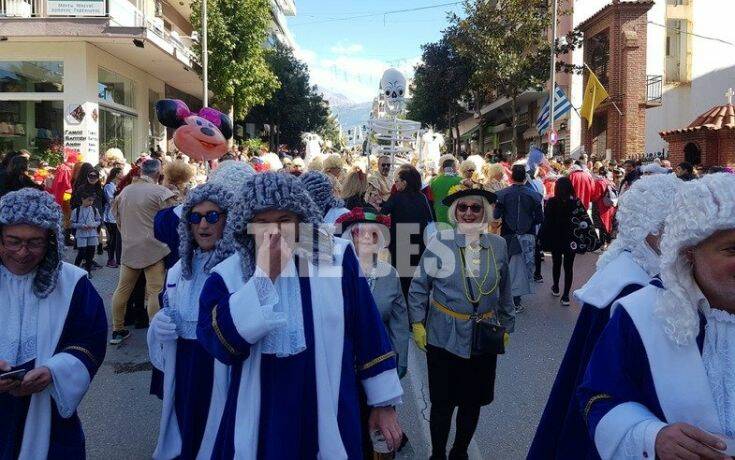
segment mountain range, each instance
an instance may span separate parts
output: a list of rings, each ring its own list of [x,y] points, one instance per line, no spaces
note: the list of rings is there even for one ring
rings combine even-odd
[[[343,94],[333,92],[323,87],[317,87],[317,91],[321,94],[324,99],[329,102],[331,111],[338,120],[344,130],[346,130],[366,123],[369,118],[370,112],[372,108],[372,102],[368,102],[356,103]]]

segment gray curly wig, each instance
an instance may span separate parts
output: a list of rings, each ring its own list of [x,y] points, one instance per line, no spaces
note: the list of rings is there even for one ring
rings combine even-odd
[[[210,172],[207,183],[217,183],[235,192],[241,187],[245,179],[255,173],[254,169],[248,164],[240,161],[228,160],[219,164],[217,168]]]
[[[20,190],[9,193],[0,199],[0,227],[25,224],[45,229],[49,231],[46,255],[37,268],[33,283],[33,293],[40,298],[45,298],[55,290],[63,261],[64,236],[61,224],[62,218],[61,209],[49,193],[31,188],[25,188]]]
[[[233,191],[217,183],[205,183],[189,192],[182,209],[182,216],[178,225],[178,232],[180,240],[179,250],[182,269],[182,274],[185,279],[191,279],[193,275],[192,270],[192,263],[194,251],[197,247],[188,219],[189,212],[197,205],[208,200],[217,205],[222,211],[226,212],[230,210],[236,195]],[[207,273],[217,264],[234,253],[235,246],[232,240],[228,240],[223,236],[216,245],[212,256],[203,268]]]
[[[330,209],[344,207],[344,201],[338,198],[334,195],[332,182],[326,174],[318,171],[310,171],[300,176],[300,179],[312,199],[321,211],[323,217]]]
[[[660,261],[650,257],[651,251],[647,250],[646,238],[649,234],[659,235],[664,225],[666,219],[671,213],[675,205],[676,194],[683,182],[673,174],[643,176],[633,184],[631,188],[620,197],[616,218],[618,223],[618,235],[608,249],[598,260],[597,268],[600,269],[612,262],[622,252],[629,251],[636,262],[651,276],[659,274],[660,270]]]
[[[705,175],[702,179],[683,183],[676,197],[676,207],[667,218],[665,230],[661,243],[661,276],[665,289],[658,299],[655,309],[657,316],[663,320],[666,333],[669,338],[679,345],[686,345],[699,334],[699,321],[695,296],[700,291],[694,278],[692,265],[684,251],[705,240],[718,231],[735,228],[735,176],[727,173]]]
[[[241,257],[243,277],[246,281],[253,275],[255,267],[255,242],[252,234],[248,234],[248,225],[256,214],[269,210],[280,210],[289,211],[298,215],[300,223],[313,225],[321,234],[316,240],[319,244],[312,247],[314,257],[321,253],[327,253],[331,258],[331,252],[320,246],[322,242],[326,241],[331,244],[331,237],[325,240],[319,225],[322,221],[321,211],[311,198],[300,180],[295,176],[273,172],[264,172],[250,177],[245,181],[234,203],[228,218],[223,239],[229,241],[233,241],[235,246]],[[300,238],[309,236],[300,234]]]

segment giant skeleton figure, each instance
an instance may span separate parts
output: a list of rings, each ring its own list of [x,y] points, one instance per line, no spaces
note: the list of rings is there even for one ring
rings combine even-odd
[[[0,458],[28,460],[43,459],[80,459],[85,457],[85,440],[77,410],[105,356],[106,349],[107,321],[103,302],[83,270],[62,261],[64,244],[61,209],[49,193],[31,189],[24,189],[5,195],[0,201],[0,231],[2,238],[0,246],[0,331],[0,375],[12,370],[26,374],[15,379],[0,379]]]

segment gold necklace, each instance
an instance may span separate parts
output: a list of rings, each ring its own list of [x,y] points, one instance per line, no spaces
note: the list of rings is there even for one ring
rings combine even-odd
[[[466,297],[471,304],[479,302],[483,296],[491,295],[497,288],[499,281],[497,262],[491,245],[487,254],[487,268],[482,283],[478,283],[474,278],[471,278],[477,287],[479,292],[477,299],[473,299],[470,294],[467,282],[467,276],[465,268],[466,262],[464,252],[462,248],[459,248],[461,260],[461,270],[464,281],[463,282],[463,286]],[[486,281],[490,271],[490,259],[492,256],[493,265],[495,273],[495,282],[492,288],[487,291],[483,291],[483,287]]]

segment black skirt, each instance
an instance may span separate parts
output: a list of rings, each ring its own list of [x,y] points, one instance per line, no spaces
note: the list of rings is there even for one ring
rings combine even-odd
[[[427,345],[427,361],[430,397],[432,404],[438,404],[454,406],[482,406],[490,404],[494,398],[494,393],[497,358],[496,354],[475,355],[468,359],[460,357],[438,347]]]

